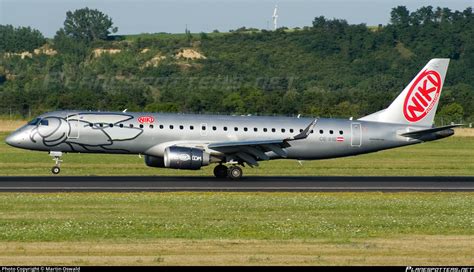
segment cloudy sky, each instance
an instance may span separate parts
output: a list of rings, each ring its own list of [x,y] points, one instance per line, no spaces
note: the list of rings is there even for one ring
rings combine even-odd
[[[350,23],[365,23],[369,25],[388,24],[391,8],[400,5],[406,5],[410,11],[428,5],[446,7],[456,10],[461,10],[474,5],[474,0],[351,0],[214,0],[154,0],[104,0],[100,1],[82,0],[0,0],[0,24],[11,24],[15,26],[30,26],[39,30],[47,37],[53,37],[55,33],[62,25],[67,11],[87,7],[101,10],[112,18],[115,26],[119,28],[118,34],[130,34],[164,32],[175,33],[183,33],[187,25],[191,32],[210,32],[216,29],[220,31],[226,31],[244,26],[262,29],[271,26],[271,17],[276,3],[279,8],[279,26],[296,27],[310,26],[314,17],[321,16],[345,19]]]

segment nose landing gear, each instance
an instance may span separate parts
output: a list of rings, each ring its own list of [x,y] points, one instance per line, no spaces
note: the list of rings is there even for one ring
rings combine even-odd
[[[62,161],[61,159],[62,153],[62,152],[51,151],[50,150],[49,155],[54,158],[52,159],[55,161],[55,165],[56,166],[52,167],[51,172],[56,175],[60,173],[60,165]]]

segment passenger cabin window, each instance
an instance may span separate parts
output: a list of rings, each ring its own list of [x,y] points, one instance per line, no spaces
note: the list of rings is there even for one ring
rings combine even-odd
[[[89,126],[92,127],[93,127],[93,123],[89,123]],[[123,126],[122,123],[121,126]]]
[[[99,124],[100,127],[104,127],[103,126],[102,122],[101,124]],[[131,126],[132,127],[133,127],[132,123]]]
[[[155,128],[154,127],[154,125],[150,124],[149,127],[151,129]]]
[[[172,129],[175,127],[173,125],[169,125],[169,128]]]
[[[122,128],[123,128],[123,124],[119,124],[119,127]]]
[[[190,130],[194,130],[194,126],[192,124],[190,127]]]
[[[225,126],[224,128],[223,126],[223,130],[226,131],[229,129]]]
[[[289,130],[291,134],[292,133],[295,131],[292,129]]]
[[[322,134],[325,132],[323,130],[319,130],[319,133]]]
[[[244,127],[244,131],[248,131],[248,128],[246,127]]]
[[[216,126],[213,126],[212,128],[214,131],[217,130]]]
[[[135,126],[132,124],[130,124],[129,127],[132,128]],[[102,123],[101,126],[102,128]]]
[[[183,124],[182,126],[181,124],[179,127],[180,130],[183,130],[184,128]]]
[[[163,125],[159,125],[159,128],[162,129],[165,127]]]
[[[300,133],[303,132],[303,129],[300,129],[299,131]]]
[[[274,132],[277,130],[274,128],[272,128],[271,131]]]
[[[330,130],[329,133],[332,134],[333,134],[333,130]]]
[[[201,130],[205,131],[203,130],[206,130],[206,126],[202,126],[201,129]]]
[[[343,131],[341,129],[339,132],[340,135],[343,135]]]
[[[238,131],[238,127],[234,127],[234,131]]]
[[[257,132],[258,130],[258,128],[254,128],[254,132]]]
[[[113,124],[109,124],[109,127],[113,127]],[[140,126],[143,127],[143,125]]]
[[[267,128],[263,128],[263,131],[266,132],[267,132]]]
[[[144,127],[143,124],[140,124],[139,127],[142,128]]]
[[[285,129],[283,127],[281,130],[282,133],[285,133]]]

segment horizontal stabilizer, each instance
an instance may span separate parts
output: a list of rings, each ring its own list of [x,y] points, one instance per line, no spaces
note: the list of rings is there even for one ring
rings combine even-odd
[[[455,125],[450,125],[446,126],[438,127],[427,129],[420,130],[408,132],[400,134],[402,136],[408,137],[417,138],[421,136],[429,134],[446,130],[456,127],[463,126],[463,124],[453,124]]]

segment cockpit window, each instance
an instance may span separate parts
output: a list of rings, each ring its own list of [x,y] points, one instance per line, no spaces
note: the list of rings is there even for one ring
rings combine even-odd
[[[49,125],[49,121],[47,120],[41,120],[40,123],[40,125],[47,126]]]
[[[27,124],[30,125],[34,125],[34,126],[38,124],[39,123],[41,119],[40,118],[36,118],[32,120]]]

